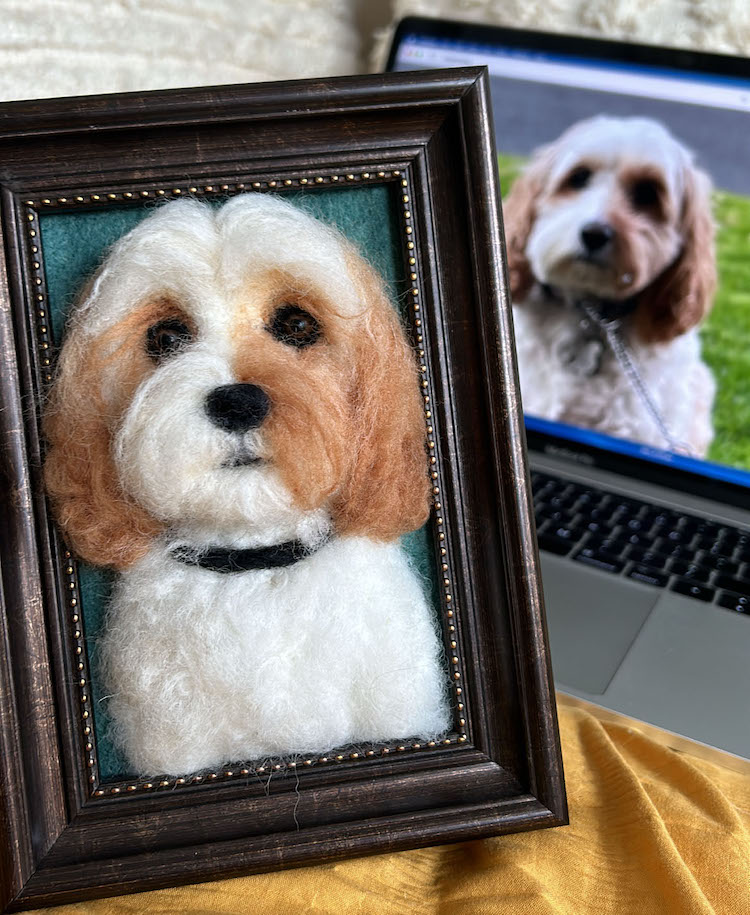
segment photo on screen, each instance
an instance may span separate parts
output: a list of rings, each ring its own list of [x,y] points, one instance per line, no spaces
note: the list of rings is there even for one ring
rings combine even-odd
[[[634,204],[612,174],[612,186],[587,205],[579,199],[595,183],[597,165],[603,168],[615,159],[621,173],[630,157],[633,168],[631,191],[643,211],[657,206],[660,184],[670,177],[656,173],[658,166],[667,166],[682,151],[709,182],[712,218],[715,228],[715,263],[718,281],[705,315],[698,323],[701,357],[716,388],[711,411],[711,434],[703,447],[685,448],[687,454],[738,468],[750,469],[750,267],[743,253],[750,234],[750,176],[736,150],[749,148],[750,126],[746,114],[737,111],[567,86],[494,78],[493,85],[503,200],[512,200],[511,189],[541,147],[556,143],[557,153],[570,159],[566,176],[569,182],[568,195],[577,197],[581,228],[600,221],[606,226],[604,214],[597,220],[596,206],[607,193],[609,206],[616,208],[618,194],[622,195],[623,223]],[[586,175],[587,164],[573,160],[586,149],[592,174]],[[665,215],[659,213],[665,235],[672,229]],[[645,180],[651,163],[655,172],[652,184]],[[601,162],[595,161],[597,145],[601,151]],[[622,84],[627,87],[627,74],[621,74]],[[593,244],[600,241],[594,230]]]
[[[617,59],[547,48],[534,37],[455,36],[447,26],[444,35],[405,30],[392,57],[392,69],[405,70],[485,64],[489,69],[526,428],[545,441],[566,442],[746,486],[750,485],[750,270],[745,253],[750,236],[750,176],[743,153],[750,141],[750,84],[747,79],[702,70],[678,69],[630,60],[625,49]],[[616,361],[617,388],[606,375],[616,347],[601,321],[614,324],[625,352]],[[536,299],[542,346],[532,346],[524,335]],[[551,266],[558,254],[563,266],[528,287],[534,266]],[[565,389],[575,385],[579,412],[561,407]],[[562,305],[579,309],[580,321],[561,320]]]

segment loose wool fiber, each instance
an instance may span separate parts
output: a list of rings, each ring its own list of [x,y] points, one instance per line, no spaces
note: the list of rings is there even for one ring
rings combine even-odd
[[[44,422],[49,448],[44,477],[60,524],[80,557],[119,571],[100,648],[114,740],[137,773],[174,775],[253,758],[329,750],[343,744],[440,735],[450,724],[446,676],[436,622],[396,538],[423,525],[430,509],[425,430],[415,359],[378,276],[341,235],[276,195],[244,194],[217,208],[189,199],[163,205],[118,242],[85,289],[69,324]],[[274,546],[298,539],[312,554],[284,568],[226,574],[178,561],[176,547],[196,559],[211,550]],[[261,387],[271,406],[261,424],[241,433],[220,427],[206,413],[207,398],[216,388],[239,383]],[[292,346],[272,334],[275,313],[291,304],[310,313],[320,325],[320,338],[305,348]],[[184,346],[162,358],[148,354],[149,329],[166,320],[179,321],[190,335]]]

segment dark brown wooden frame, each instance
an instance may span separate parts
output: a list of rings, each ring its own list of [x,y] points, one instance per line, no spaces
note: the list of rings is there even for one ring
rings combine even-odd
[[[0,621],[1,905],[10,910],[367,854],[563,824],[567,814],[527,478],[522,417],[515,369],[487,76],[482,69],[454,70],[0,105],[0,183],[4,256],[0,268],[0,429],[2,433],[0,558],[3,611]],[[252,769],[215,773],[210,779],[100,784],[87,719],[85,652],[70,595],[76,591],[75,560],[68,561],[48,513],[42,486],[38,406],[54,359],[45,321],[43,253],[34,242],[39,214],[76,206],[97,207],[152,197],[335,183],[398,182],[408,198],[401,213],[416,289],[413,333],[422,351],[436,471],[435,549],[449,568],[442,603],[454,680],[460,690],[455,732],[439,746],[385,746],[375,753],[342,753],[263,775]]]

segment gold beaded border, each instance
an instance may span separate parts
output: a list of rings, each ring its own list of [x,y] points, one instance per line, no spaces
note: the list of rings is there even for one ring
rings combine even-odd
[[[80,610],[80,593],[76,564],[69,550],[63,550],[63,600],[65,605],[66,625],[69,629],[73,650],[73,678],[77,688],[77,699],[83,747],[83,758],[90,790],[94,790],[99,781],[99,776],[92,715],[88,662],[82,616]],[[31,308],[35,321],[39,355],[39,368],[44,385],[52,381],[53,357],[49,307],[45,279],[39,219],[34,207],[34,201],[26,200],[25,204],[31,288]]]
[[[31,288],[31,311],[35,319],[36,332],[39,354],[39,361],[42,377],[46,383],[52,381],[52,337],[49,328],[49,313],[42,254],[39,221],[34,201],[27,199],[25,212],[27,231],[28,259]]]
[[[99,782],[98,759],[95,747],[95,734],[93,724],[91,699],[89,695],[90,687],[90,679],[88,667],[88,654],[86,648],[80,597],[80,590],[77,572],[77,565],[69,550],[64,550],[63,555],[66,588],[64,598],[67,604],[68,619],[74,651],[74,675],[80,712],[80,721],[83,739],[84,766],[88,772],[87,781],[92,792]]]
[[[411,301],[425,415],[433,501],[437,533],[442,591],[447,632],[447,655],[454,696],[454,705],[458,715],[459,732],[456,738],[442,740],[442,744],[465,743],[468,739],[462,666],[458,647],[456,605],[452,591],[452,579],[443,513],[442,498],[442,488],[435,440],[432,391],[430,384],[424,338],[423,314],[421,305],[422,295],[416,256],[415,226],[412,214],[412,194],[408,172],[394,174],[399,178],[401,190],[400,199],[410,288],[408,293]]]
[[[447,656],[459,731],[436,741],[404,743],[392,742],[377,748],[249,766],[235,766],[208,773],[179,777],[140,779],[113,785],[100,786],[92,723],[86,648],[82,622],[76,564],[69,551],[64,551],[65,581],[78,686],[85,763],[92,796],[99,798],[206,784],[240,778],[263,777],[279,772],[437,748],[466,743],[468,739],[462,666],[458,648],[456,606],[452,590],[445,526],[442,511],[440,474],[435,442],[431,392],[424,340],[423,319],[409,176],[408,170],[377,170],[281,177],[233,183],[214,182],[168,187],[144,188],[62,196],[43,196],[25,201],[32,284],[42,376],[46,384],[52,381],[51,337],[48,326],[49,316],[40,240],[39,210],[55,211],[82,206],[104,206],[150,200],[175,199],[182,197],[231,196],[241,192],[342,186],[387,182],[397,183],[401,191],[400,197],[403,239],[406,252],[413,329],[417,347],[428,442],[430,468],[447,631]]]

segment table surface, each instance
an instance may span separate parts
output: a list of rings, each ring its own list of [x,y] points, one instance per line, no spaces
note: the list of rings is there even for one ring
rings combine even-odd
[[[344,915],[483,915],[488,912],[515,915],[631,915],[680,915],[684,913],[750,915],[750,776],[747,769],[717,764],[718,756],[707,759],[703,748],[682,743],[678,751],[668,746],[669,736],[559,693],[558,706],[571,821],[567,827],[393,854],[39,910],[62,915],[257,915],[312,913]]]

